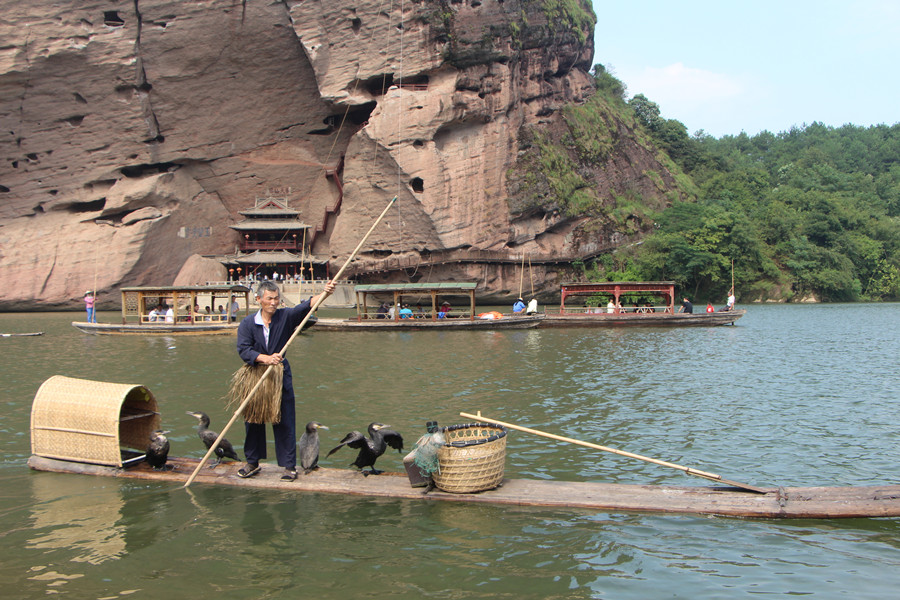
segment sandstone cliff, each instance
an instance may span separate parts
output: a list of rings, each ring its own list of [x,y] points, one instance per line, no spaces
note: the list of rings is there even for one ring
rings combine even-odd
[[[398,195],[397,207],[373,236],[355,271],[373,281],[460,278],[480,280],[485,296],[502,297],[518,286],[517,257],[525,253],[535,261],[538,290],[555,288],[568,259],[621,243],[624,229],[607,211],[579,213],[573,206],[563,206],[534,149],[562,143],[573,122],[561,109],[590,103],[595,88],[591,74],[593,16],[576,0],[415,1],[387,4],[370,0],[207,1],[186,3],[173,0],[87,1],[71,6],[47,0],[0,1],[0,153],[0,309],[73,306],[87,289],[98,288],[101,304],[117,304],[119,285],[171,284],[191,256],[233,252],[238,236],[227,227],[269,187],[292,188],[292,202],[307,223],[321,228],[312,251],[338,267],[390,198]],[[636,194],[644,203],[664,203],[677,187],[671,173],[635,138],[629,124],[608,115],[609,152],[578,168],[599,206],[615,207],[623,195]],[[480,261],[437,260],[463,254],[486,258]],[[191,261],[188,271],[200,279],[202,262]]]

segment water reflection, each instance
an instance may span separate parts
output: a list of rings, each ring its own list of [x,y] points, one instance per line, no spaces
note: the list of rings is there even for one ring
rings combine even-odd
[[[33,499],[32,512],[34,535],[28,541],[28,548],[62,550],[70,554],[69,561],[96,564],[121,557],[126,551],[126,531],[122,522],[124,504],[119,486],[84,486],[81,478],[51,475],[29,478]]]

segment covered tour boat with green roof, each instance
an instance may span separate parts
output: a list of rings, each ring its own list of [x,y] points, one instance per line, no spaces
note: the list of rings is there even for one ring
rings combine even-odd
[[[537,327],[543,319],[543,315],[522,315],[504,314],[494,311],[478,313],[475,304],[476,282],[369,284],[355,286],[357,305],[357,316],[349,319],[319,318],[316,325],[316,330],[385,330],[396,329],[409,330],[442,329],[522,329]],[[378,312],[378,307],[383,305],[392,306],[392,313]]]

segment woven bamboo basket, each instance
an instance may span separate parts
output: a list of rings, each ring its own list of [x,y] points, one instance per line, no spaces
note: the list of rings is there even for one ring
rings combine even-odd
[[[443,491],[453,493],[473,493],[492,489],[500,485],[503,481],[506,450],[506,429],[499,425],[479,423],[472,423],[442,428],[446,443],[438,451],[439,471],[432,474],[435,486]]]
[[[31,448],[34,455],[51,458],[120,467],[143,457],[148,446],[150,433],[160,428],[160,418],[155,397],[147,388],[137,385],[101,382],[54,375],[43,383],[34,398],[31,415]]]

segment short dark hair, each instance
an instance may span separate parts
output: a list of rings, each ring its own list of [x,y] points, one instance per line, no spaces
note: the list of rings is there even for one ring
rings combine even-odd
[[[280,296],[280,290],[278,286],[273,281],[269,280],[265,280],[260,282],[257,288],[256,294],[257,298],[262,298],[266,291],[273,292]]]

